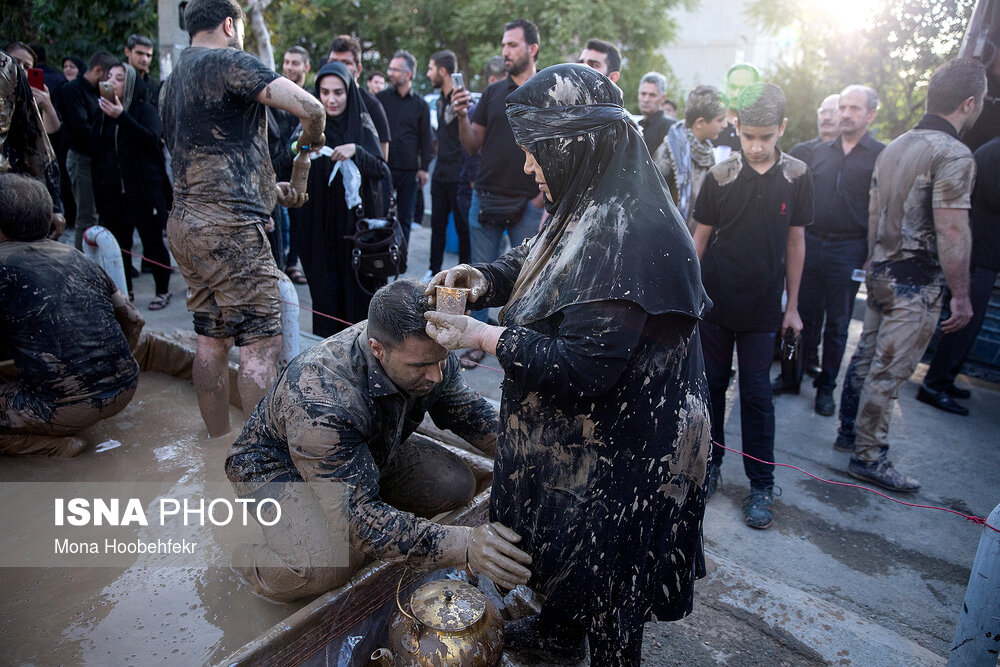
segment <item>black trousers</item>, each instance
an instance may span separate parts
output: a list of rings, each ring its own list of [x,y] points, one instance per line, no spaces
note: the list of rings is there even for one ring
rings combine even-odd
[[[972,320],[962,329],[950,334],[942,335],[939,341],[924,381],[925,387],[938,392],[943,391],[953,384],[974,344],[983,324],[993,286],[998,274],[998,270],[972,266],[970,273],[969,288],[973,311]],[[945,308],[949,304],[946,299]]]
[[[435,274],[441,270],[446,240],[449,215],[453,215],[455,227],[459,242],[459,263],[469,263],[471,259],[470,235],[467,214],[467,209],[463,209],[458,198],[460,184],[456,182],[440,182],[433,180],[431,184],[432,212],[431,222],[432,228],[430,262],[429,269]]]
[[[143,255],[154,262],[151,267],[155,285],[155,294],[163,294],[168,292],[171,272],[170,265],[170,258],[163,240],[163,232],[168,211],[147,209],[137,203],[130,203],[126,200],[125,205],[101,214],[101,220],[110,230],[117,240],[122,251],[123,262],[126,268],[125,274],[128,291],[132,292],[132,278],[130,268],[133,264],[133,256],[124,251],[131,251],[133,247],[133,231],[138,230],[143,249]]]

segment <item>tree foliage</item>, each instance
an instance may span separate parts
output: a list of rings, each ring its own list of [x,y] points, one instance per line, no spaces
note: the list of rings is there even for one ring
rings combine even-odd
[[[99,51],[107,51],[120,56],[127,37],[134,33],[145,34],[157,42],[156,0],[102,0],[98,2],[82,0],[13,0],[14,7],[0,11],[0,37],[44,44],[48,53],[48,60],[57,68],[62,57],[72,55],[88,60],[90,56]]]
[[[648,70],[670,71],[658,49],[673,36],[675,28],[667,13],[670,7],[681,4],[682,0],[636,0],[627,4],[573,0],[552,1],[498,0],[459,2],[452,0],[423,0],[419,2],[391,0],[317,0],[307,3],[286,1],[273,3],[267,13],[277,56],[284,49],[296,44],[306,47],[316,64],[325,60],[327,47],[334,36],[343,33],[353,34],[361,40],[365,48],[364,65],[367,71],[385,68],[394,50],[407,49],[419,59],[415,88],[427,93],[431,87],[423,74],[429,55],[445,47],[454,51],[470,86],[477,90],[482,84],[481,76],[487,60],[499,52],[504,23],[519,17],[527,18],[539,25],[541,46],[539,66],[576,59],[588,38],[597,37],[619,44],[625,62],[620,83],[628,101],[634,103],[640,77]]]
[[[872,86],[880,97],[880,110],[875,122],[875,132],[881,140],[890,140],[912,127],[923,112],[927,81],[935,67],[956,54],[976,0],[889,0],[877,9],[873,9],[863,30],[845,30],[839,13],[847,10],[836,4],[803,3],[796,0],[755,0],[748,14],[766,30],[791,34],[794,45],[784,61],[765,74],[766,78],[782,87],[788,98],[789,126],[782,144],[789,147],[816,134],[816,108],[824,97],[854,83]]]

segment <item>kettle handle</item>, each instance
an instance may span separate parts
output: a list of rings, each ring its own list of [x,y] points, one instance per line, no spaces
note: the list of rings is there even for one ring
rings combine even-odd
[[[402,614],[409,619],[418,627],[422,625],[415,617],[404,609],[400,601],[400,597],[401,585],[406,574],[407,570],[405,568],[397,584],[396,599],[397,606],[401,614]]]

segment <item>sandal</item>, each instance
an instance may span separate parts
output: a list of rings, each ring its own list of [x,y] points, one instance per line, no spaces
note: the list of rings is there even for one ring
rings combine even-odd
[[[154,311],[163,309],[168,305],[172,297],[172,293],[168,292],[163,294],[157,294],[151,301],[148,307],[149,310]]]
[[[485,351],[477,349],[470,349],[460,356],[459,361],[462,368],[471,369],[478,367],[486,355]]]
[[[296,267],[292,267],[288,269],[287,268],[286,273],[292,282],[297,285],[303,285],[307,284],[307,279],[302,271]]]

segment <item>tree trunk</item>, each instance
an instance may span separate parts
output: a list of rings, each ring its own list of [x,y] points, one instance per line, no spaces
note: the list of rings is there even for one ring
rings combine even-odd
[[[270,0],[250,0],[247,6],[247,13],[251,30],[254,36],[257,47],[257,54],[261,61],[271,69],[275,69],[274,53],[270,37],[270,32],[264,15],[264,11],[270,3]]]

